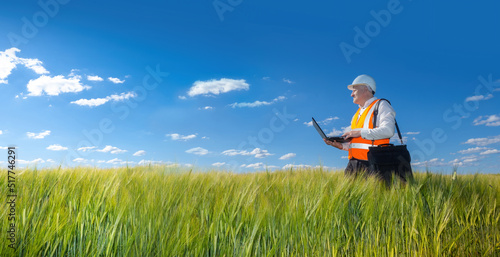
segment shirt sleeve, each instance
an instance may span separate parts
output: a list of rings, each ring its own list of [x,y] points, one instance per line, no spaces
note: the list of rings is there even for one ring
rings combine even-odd
[[[377,118],[377,127],[373,129],[367,129],[365,128],[361,130],[361,137],[365,139],[372,140],[376,140],[390,138],[394,135],[395,129],[395,118],[396,114],[394,110],[390,104],[386,101],[381,101]]]

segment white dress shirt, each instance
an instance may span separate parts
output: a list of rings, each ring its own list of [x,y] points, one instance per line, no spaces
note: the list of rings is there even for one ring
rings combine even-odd
[[[390,138],[394,135],[395,131],[395,118],[396,114],[394,110],[390,104],[386,101],[381,101],[379,107],[376,124],[377,128],[371,129],[365,128],[361,129],[361,136],[363,139],[374,140]],[[374,101],[379,98],[373,97],[367,100],[363,106],[359,105],[360,109],[358,119],[362,114],[370,105]],[[349,143],[343,143],[343,150],[349,150]],[[345,132],[351,131],[351,126],[349,126]],[[372,108],[376,108],[376,105]]]

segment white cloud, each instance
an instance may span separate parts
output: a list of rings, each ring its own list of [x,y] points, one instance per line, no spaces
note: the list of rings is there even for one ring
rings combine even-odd
[[[109,101],[108,99],[104,98],[98,98],[94,99],[81,99],[74,101],[70,102],[73,104],[76,104],[82,106],[94,107],[102,105]]]
[[[252,155],[254,155],[255,158],[262,158],[273,155],[273,154],[268,153],[268,151],[266,150],[261,150],[260,148],[256,148],[249,153]]]
[[[166,163],[165,161],[145,160],[144,159],[140,161],[137,164],[142,166],[147,165],[161,165],[162,167],[173,168],[182,167],[186,167],[190,168],[193,167],[193,164],[192,164],[173,163],[168,161]],[[136,163],[134,162],[128,162],[129,164],[132,163]],[[127,163],[125,162],[121,163],[123,164]]]
[[[444,159],[434,158],[432,159],[427,161],[415,162],[411,163],[412,165],[417,166],[426,166],[431,167],[442,166],[446,166],[449,164],[444,162]]]
[[[485,115],[487,116],[480,116],[473,121],[473,124],[477,126],[477,125],[496,126],[500,126],[500,116],[494,115],[489,115],[491,116]]]
[[[286,97],[282,96],[278,96],[278,97],[269,102],[265,101],[257,101],[250,103],[244,103],[246,102],[240,103],[235,103],[227,105],[230,106],[233,108],[240,107],[238,108],[247,107],[252,108],[261,106],[266,105],[270,105],[280,101],[282,101],[286,99]]]
[[[122,165],[127,164],[127,163],[127,162],[122,160],[117,158],[116,158],[106,161],[106,163],[111,164],[118,164]],[[133,163],[132,162],[128,162],[129,163]]]
[[[121,93],[120,95],[111,95],[104,98],[86,99],[81,99],[74,101],[70,103],[76,104],[82,106],[94,107],[102,105],[110,101],[114,101],[115,102],[127,100],[131,98],[137,97],[137,94],[134,92],[129,92],[125,93]]]
[[[287,164],[282,167],[283,170],[290,169],[297,169],[312,168],[312,166],[310,165],[298,164],[300,165],[291,164]]]
[[[475,157],[471,157],[463,159],[464,164],[465,163],[468,163],[475,162],[479,160],[479,158]]]
[[[500,150],[496,149],[491,149],[487,150],[483,152],[480,153],[480,155],[494,154],[499,153],[500,153]]]
[[[139,161],[138,164],[139,165],[155,165],[166,164],[162,161],[146,160],[142,159],[144,160]]]
[[[337,168],[333,167],[326,166],[322,166],[318,165],[314,166],[303,164],[297,164],[299,165],[291,164],[287,164],[282,167],[283,170],[288,169],[310,169],[312,168],[317,169],[321,168],[324,170],[337,170]]]
[[[450,161],[449,164],[455,166],[463,166],[464,163],[458,159],[453,159],[455,160]]]
[[[187,99],[186,96],[178,96],[178,98],[182,100],[186,100]]]
[[[463,154],[468,154],[478,152],[484,151],[489,149],[491,148],[483,147],[475,147],[473,148],[469,148],[465,150],[462,150],[458,151],[458,153]]]
[[[220,167],[226,164],[225,162],[215,162],[217,163],[213,163],[212,166],[219,167]]]
[[[54,151],[59,151],[66,150],[69,148],[65,147],[64,147],[58,144],[55,144],[48,146],[46,149]]]
[[[338,120],[340,118],[338,117],[330,117],[328,118],[327,118],[321,122],[321,124],[326,125],[330,123],[330,122],[334,120]]]
[[[16,61],[18,57],[16,57],[16,52],[19,52],[20,50],[16,48],[11,48],[4,51],[5,52],[0,52],[0,84],[7,84],[7,80],[5,80],[10,74],[17,64]]]
[[[0,135],[4,134],[3,133],[2,129],[1,131],[0,129]]]
[[[224,155],[232,156],[241,155],[249,155],[249,152],[247,151],[231,149],[230,150],[226,150],[221,153]]]
[[[0,84],[8,84],[7,78],[11,73],[13,69],[15,69],[18,64],[23,65],[27,68],[32,70],[38,74],[46,74],[50,73],[41,65],[43,64],[40,60],[36,59],[22,58],[16,56],[16,53],[21,51],[17,48],[11,48],[4,51],[0,51]]]
[[[39,74],[48,74],[49,72],[42,66],[42,62],[37,59],[21,58],[19,58],[19,63],[32,70],[36,73]]]
[[[122,93],[119,95],[111,95],[107,97],[109,99],[113,101],[120,101],[127,100],[131,98],[137,97],[137,94],[134,92],[128,92],[126,93]]]
[[[287,154],[286,154],[280,157],[279,159],[282,160],[286,160],[296,157],[296,154],[294,153],[289,153]]]
[[[237,150],[233,149],[227,150],[222,152],[223,155],[233,156],[240,155],[245,156],[249,156],[254,155],[255,158],[262,158],[273,155],[273,154],[268,153],[268,151],[266,150],[261,150],[260,148],[256,148],[249,152],[245,150]]]
[[[116,147],[114,147],[110,145],[106,145],[103,149],[97,150],[95,151],[100,152],[108,153],[108,152],[112,154],[119,154],[127,152],[127,150],[123,150]]]
[[[212,110],[215,108],[211,106],[206,106],[202,108],[199,108],[199,110]]]
[[[269,77],[264,77],[261,79],[265,80],[269,80],[271,78]]]
[[[284,78],[283,77],[283,81],[289,84],[293,84],[294,82],[288,79]]]
[[[199,155],[205,155],[209,153],[209,151],[200,147],[196,147],[185,151],[187,153],[189,153]]]
[[[80,71],[77,69],[71,69],[70,74],[67,76],[72,77],[73,77],[77,76],[81,78],[81,76],[77,75],[76,72]]]
[[[496,136],[488,138],[472,138],[467,140],[464,144],[471,144],[479,146],[484,146],[500,142],[500,135],[499,135],[497,136]]]
[[[468,166],[477,165],[477,162],[481,159],[486,158],[483,156],[469,155],[470,156],[466,156],[456,159],[453,160],[448,163],[449,165],[458,166]]]
[[[419,132],[408,132],[405,134],[410,135],[417,135],[421,133]]]
[[[27,134],[28,138],[37,139],[42,139],[47,136],[50,135],[51,131],[49,130],[45,130],[45,131],[38,133],[27,132]]]
[[[135,156],[144,156],[146,153],[146,151],[142,150],[140,150],[136,152],[132,155]]]
[[[82,151],[84,152],[92,150],[98,147],[94,146],[91,146],[89,147],[81,147],[76,150],[78,151]]]
[[[171,134],[166,134],[167,137],[171,137],[172,140],[186,141],[192,139],[196,138],[196,134],[186,135],[188,136],[181,135],[177,133],[173,133]]]
[[[86,159],[82,158],[76,158],[72,160],[74,162],[81,163],[85,163],[88,161]]]
[[[90,89],[91,87],[80,83],[81,76],[75,76],[66,78],[62,75],[52,77],[44,75],[34,80],[29,80],[27,87],[30,96],[41,96],[44,91],[47,95],[56,96],[62,93],[75,93],[80,92],[86,89]]]
[[[46,162],[42,159],[40,158],[36,158],[38,159],[35,159],[31,161],[22,160],[20,159],[15,162],[22,165],[35,165],[43,163],[44,163]]]
[[[245,168],[248,168],[261,169],[265,168],[265,165],[261,162],[257,163],[249,164],[247,165],[243,164],[239,167]]]
[[[211,95],[219,95],[219,94],[237,90],[249,90],[249,85],[244,79],[238,80],[223,78],[219,80],[200,81],[196,81],[190,89],[189,88],[188,94],[191,98],[197,95],[202,95],[206,96]]]
[[[329,117],[321,121],[317,121],[318,124],[321,125],[328,125],[331,121],[336,120],[337,120],[340,118],[335,116],[336,117]],[[313,122],[311,121],[307,122],[304,122],[305,125],[309,127],[312,126],[313,126]]]
[[[93,75],[88,75],[87,78],[87,80],[92,81],[103,81],[103,78],[100,77],[96,75],[95,76]]]
[[[121,84],[125,82],[125,80],[121,80],[117,78],[109,77],[108,76],[108,80],[115,84]]]
[[[493,95],[491,94],[489,94],[485,96],[483,95],[477,95],[468,97],[464,100],[467,102],[472,101],[487,100],[493,98]]]
[[[22,95],[22,98],[23,100],[28,98],[25,96],[23,96],[23,93],[19,93],[21,94],[15,96],[15,99],[19,99]]]
[[[327,133],[326,135],[329,137],[339,136],[343,134],[343,131],[335,129],[334,127],[331,132]]]

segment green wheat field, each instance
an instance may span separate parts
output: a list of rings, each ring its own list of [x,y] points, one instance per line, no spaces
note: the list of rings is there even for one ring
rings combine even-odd
[[[320,168],[298,169],[240,174],[222,170],[195,171],[174,167],[148,166],[107,169],[92,168],[34,169],[17,170],[16,179],[16,251],[8,247],[7,233],[9,207],[3,203],[0,213],[1,226],[0,256],[500,256],[500,175],[442,175],[429,172],[416,172],[414,182],[403,185],[396,181],[389,189],[373,178],[345,178],[342,171],[331,171]],[[5,175],[0,182],[1,202],[7,203],[7,180]]]

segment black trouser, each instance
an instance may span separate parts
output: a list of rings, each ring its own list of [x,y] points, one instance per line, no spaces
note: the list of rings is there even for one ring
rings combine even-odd
[[[356,176],[360,174],[361,173],[371,173],[369,162],[364,160],[360,160],[352,158],[353,159],[350,159],[346,168],[344,172],[346,176],[347,175],[352,175]]]
[[[370,167],[369,162],[364,160],[360,160],[352,158],[353,159],[350,159],[347,166],[345,170],[345,175],[353,176],[357,176],[361,174],[366,175],[374,175],[385,182],[387,186],[389,186],[391,181],[392,175],[393,172],[388,170],[379,170],[375,171]]]

